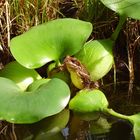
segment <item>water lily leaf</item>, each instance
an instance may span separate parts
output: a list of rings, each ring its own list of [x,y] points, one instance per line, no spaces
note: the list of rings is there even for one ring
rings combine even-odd
[[[69,120],[69,110],[66,110],[66,109],[60,112],[60,113],[53,116],[48,117],[36,123],[31,125],[31,132],[32,130],[34,134],[34,138],[37,139],[41,139],[42,135],[44,136],[45,135],[53,135],[61,131],[67,124]]]
[[[102,3],[109,8],[118,13],[122,15],[125,15],[132,18],[136,19],[140,19],[140,1],[138,0],[101,0]]]
[[[92,80],[95,81],[100,79],[108,73],[112,67],[112,66],[114,62],[112,48],[113,50],[113,44],[114,42],[109,39],[104,39],[106,40],[96,40],[86,43],[85,45],[76,56],[86,68],[87,70],[90,74]]]
[[[100,90],[94,89],[92,90],[88,89],[84,89],[79,92],[77,94],[70,102],[69,105],[70,109],[74,110],[76,112],[98,112],[102,111],[106,108],[108,107],[108,102],[104,94]]]
[[[133,115],[129,117],[130,122],[133,124],[133,130],[135,138],[135,140],[140,140],[140,113]]]
[[[11,42],[10,49],[12,54],[19,63],[28,68],[37,68],[42,66],[48,62],[52,61],[53,60],[57,60],[67,55],[72,55],[78,52],[86,41],[92,31],[92,25],[91,23],[75,19],[67,18],[63,19],[59,19],[48,22],[41,25],[36,26],[31,29],[23,34],[12,39]]]
[[[38,89],[38,88],[44,84],[48,83],[51,79],[47,78],[48,79],[42,79],[44,78],[37,80],[30,84],[27,89],[26,91],[34,91]]]
[[[64,109],[68,102],[70,97],[70,92],[69,88],[66,83],[59,79],[53,79],[48,82],[44,84],[34,91],[28,92],[24,92],[12,81],[6,78],[0,77],[0,107],[0,118],[1,120],[5,120],[14,123],[31,123],[36,122],[46,117],[51,116],[58,113]]]
[[[32,82],[36,80],[41,79],[41,76],[34,70],[28,69],[19,64],[18,62],[14,61],[9,63],[0,71],[0,77],[4,77],[10,79],[16,83],[22,90],[26,90],[26,89]]]

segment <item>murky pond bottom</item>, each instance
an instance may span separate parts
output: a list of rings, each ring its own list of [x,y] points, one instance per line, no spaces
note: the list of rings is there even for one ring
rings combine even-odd
[[[132,131],[132,127],[130,123],[126,121],[102,114],[97,113],[93,114],[76,114],[71,111],[67,109],[58,114],[40,121],[40,122],[34,124],[22,125],[15,125],[5,122],[1,122],[0,131],[0,140],[134,140],[134,136]],[[128,84],[124,83],[122,84],[118,84],[115,88],[113,84],[102,88],[102,91],[105,93],[108,100],[111,108],[120,113],[127,115],[131,115],[140,112],[140,90],[139,86],[134,85],[133,93],[131,97],[129,96],[128,95]]]

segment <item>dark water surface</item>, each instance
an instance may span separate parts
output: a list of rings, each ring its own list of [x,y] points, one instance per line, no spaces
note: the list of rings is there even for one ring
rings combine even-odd
[[[86,115],[80,114],[74,114],[74,113],[67,110],[68,111],[63,111],[63,112],[56,116],[50,117],[39,122],[31,125],[15,125],[4,122],[2,122],[0,128],[1,128],[0,135],[0,140],[134,140],[134,138],[131,124],[123,120],[108,116],[106,116],[103,114],[90,114]],[[125,83],[118,84],[116,88],[114,88],[114,85],[107,85],[101,89],[105,93],[108,100],[111,108],[120,113],[127,115],[131,115],[140,112],[140,87],[135,85],[134,86],[133,93],[131,97],[128,96],[128,83],[123,82]],[[118,90],[113,90],[116,89]]]

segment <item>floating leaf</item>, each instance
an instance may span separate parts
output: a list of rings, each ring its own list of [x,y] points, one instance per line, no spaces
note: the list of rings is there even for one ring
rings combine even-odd
[[[23,34],[12,39],[11,42],[10,49],[12,54],[19,63],[28,68],[37,68],[42,66],[48,62],[52,61],[53,60],[57,60],[67,55],[72,55],[78,52],[86,41],[91,33],[92,29],[92,25],[91,23],[75,19],[67,18],[63,19],[59,19],[48,22],[41,25],[36,26],[31,29]]]
[[[114,62],[112,48],[113,48],[113,44],[114,42],[109,39],[104,39],[106,40],[96,40],[86,43],[85,45],[77,55],[76,53],[76,56],[86,68],[87,70],[90,74],[92,80],[95,81],[102,78],[104,76],[109,72],[112,67],[112,66]]]
[[[102,3],[109,8],[118,13],[122,15],[123,15],[136,19],[140,19],[140,0],[101,0]]]
[[[0,118],[1,120],[5,120],[14,123],[31,123],[36,122],[46,117],[51,116],[58,113],[64,109],[68,102],[70,97],[70,92],[69,88],[66,84],[66,83],[59,79],[53,79],[48,82],[44,84],[34,91],[27,92],[23,92],[14,82],[8,79],[1,77],[0,78],[0,107]]]
[[[77,112],[98,112],[102,111],[106,108],[108,107],[108,102],[105,96],[100,90],[94,89],[92,90],[88,89],[84,89],[79,92],[77,94],[70,102],[69,106],[70,108],[71,109]]]
[[[26,89],[32,82],[36,80],[41,79],[41,76],[34,70],[28,69],[24,67],[15,61],[8,63],[4,68],[4,69],[0,71],[0,76],[3,77],[10,79],[16,83],[22,90],[26,90]]]
[[[40,79],[35,81],[31,84],[28,86],[27,91],[34,91],[38,89],[38,88],[44,84],[48,83],[51,79],[47,78],[48,79]]]

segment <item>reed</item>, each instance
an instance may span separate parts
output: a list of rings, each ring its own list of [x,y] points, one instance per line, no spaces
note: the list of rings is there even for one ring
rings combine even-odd
[[[58,1],[52,0],[5,0],[1,3],[0,4],[0,31],[1,35],[0,36],[0,40],[2,47],[8,47],[10,44],[10,39],[15,36],[21,34],[26,31],[33,26],[46,22],[50,20],[55,19],[57,18],[57,14],[59,10],[58,7]]]

